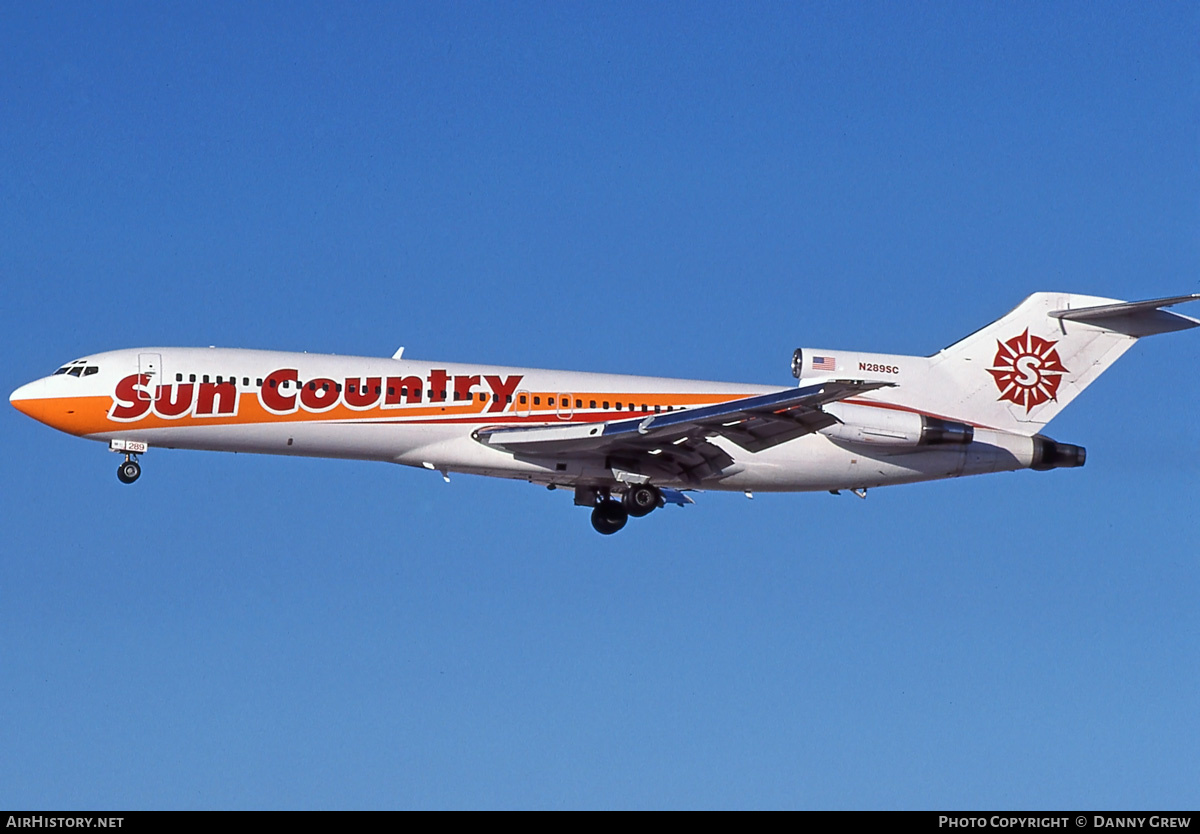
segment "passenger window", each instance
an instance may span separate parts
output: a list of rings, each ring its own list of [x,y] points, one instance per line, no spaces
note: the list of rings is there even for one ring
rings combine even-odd
[[[208,382],[209,384],[210,379],[209,375],[203,375],[203,382],[207,384]]]
[[[277,387],[277,380],[271,378],[270,383],[270,387],[275,388]]]
[[[661,405],[656,404],[654,407],[654,411],[656,414],[661,412]]]
[[[540,405],[540,396],[535,396],[534,399],[534,404],[536,405]]]
[[[195,374],[190,374],[189,377],[189,382],[195,383],[197,379]]]
[[[520,398],[519,402],[523,405],[527,403],[527,398],[525,395],[521,395]]]
[[[605,410],[609,409],[609,401],[603,401],[603,409]]]
[[[249,387],[250,383],[248,377],[244,378],[243,379],[243,385],[247,387]]]
[[[576,402],[575,408],[578,409],[582,409],[582,400],[577,399]]]
[[[392,386],[388,386],[388,396],[395,396],[395,388]],[[406,394],[406,392],[403,388],[401,392]]]
[[[216,384],[220,385],[223,381],[223,377],[221,375],[217,375],[216,378]]]
[[[256,381],[256,386],[261,388],[263,384],[263,379],[259,377]]]
[[[590,403],[589,408],[594,409],[597,407],[596,402],[597,401],[591,400]]]
[[[181,373],[177,373],[176,376],[176,382],[182,382],[183,380],[183,376]]]

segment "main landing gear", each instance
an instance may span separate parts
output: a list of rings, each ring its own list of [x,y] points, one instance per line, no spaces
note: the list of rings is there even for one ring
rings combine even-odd
[[[120,481],[125,484],[131,484],[139,478],[141,473],[141,469],[139,463],[135,460],[133,455],[127,455],[126,460],[118,466],[117,476]]]
[[[604,535],[611,535],[624,527],[628,519],[628,513],[619,501],[608,498],[599,502],[591,513],[591,521],[595,530]]]
[[[661,492],[654,486],[647,484],[631,486],[618,501],[609,494],[599,496],[591,515],[591,521],[595,530],[604,535],[610,535],[619,531],[625,526],[629,517],[643,517],[664,503]]]

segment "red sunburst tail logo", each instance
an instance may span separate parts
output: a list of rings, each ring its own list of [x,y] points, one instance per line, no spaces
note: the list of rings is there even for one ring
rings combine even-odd
[[[1037,406],[1049,400],[1054,400],[1063,374],[1068,372],[1061,362],[1055,346],[1057,342],[1048,340],[1030,334],[1027,328],[1023,333],[1003,342],[998,342],[998,350],[989,373],[993,376],[1000,393],[999,400],[1006,400],[1025,407],[1027,413]]]

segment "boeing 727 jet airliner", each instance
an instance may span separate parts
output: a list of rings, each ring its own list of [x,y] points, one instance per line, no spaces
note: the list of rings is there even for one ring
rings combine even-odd
[[[1083,466],[1086,450],[1042,436],[1044,426],[1140,337],[1197,327],[1200,321],[1161,309],[1200,298],[1200,294],[1135,302],[1060,293],[1036,293],[1001,319],[929,357],[859,353],[829,349],[796,349],[791,360],[797,388],[420,361],[401,358],[369,358],[210,348],[141,348],[108,352],[77,359],[11,393],[16,409],[63,432],[105,442],[124,457],[117,477],[127,485],[140,477],[139,456],[151,448],[178,448],[387,461],[439,471],[506,477],[574,491],[575,504],[591,508],[594,529],[609,535],[666,503],[691,504],[687,491],[843,491],[992,472]]]

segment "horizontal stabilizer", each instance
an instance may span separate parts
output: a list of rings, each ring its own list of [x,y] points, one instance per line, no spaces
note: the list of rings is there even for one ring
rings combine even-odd
[[[1180,314],[1165,312],[1162,308],[1200,299],[1200,294],[1185,295],[1135,302],[1125,302],[1095,306],[1049,311],[1048,316],[1067,321],[1080,321],[1127,335],[1137,337],[1189,329],[1200,325],[1200,321]]]

